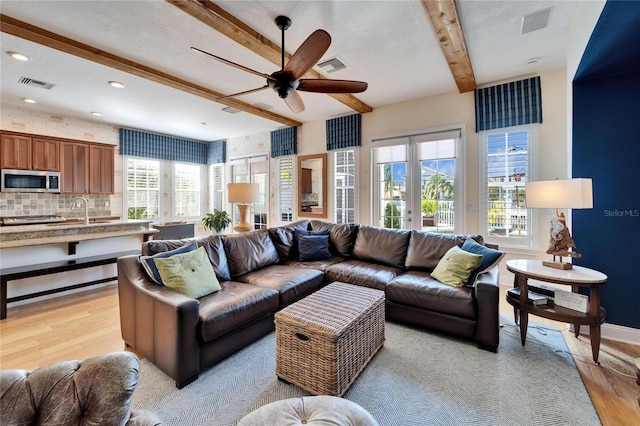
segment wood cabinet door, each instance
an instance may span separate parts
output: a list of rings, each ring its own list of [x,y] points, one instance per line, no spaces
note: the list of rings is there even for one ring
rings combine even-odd
[[[80,143],[60,142],[60,159],[61,185],[61,192],[75,194],[87,194],[89,179],[88,173],[89,153],[89,145]]]
[[[59,158],[59,141],[50,139],[33,138],[32,143],[32,166],[34,170],[51,171],[60,171]]]
[[[90,175],[89,192],[97,194],[114,194],[114,148],[112,147],[90,146]]]
[[[0,140],[0,168],[5,169],[16,169],[29,170],[32,166],[32,142],[31,137],[2,134]]]

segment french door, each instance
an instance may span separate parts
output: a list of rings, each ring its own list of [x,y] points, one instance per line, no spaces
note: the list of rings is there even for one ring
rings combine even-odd
[[[377,139],[372,142],[372,152],[374,188],[373,201],[373,218],[372,223],[378,226],[395,229],[418,229],[444,233],[456,233],[458,228],[462,229],[462,189],[463,175],[461,153],[461,129],[456,129],[393,138]]]

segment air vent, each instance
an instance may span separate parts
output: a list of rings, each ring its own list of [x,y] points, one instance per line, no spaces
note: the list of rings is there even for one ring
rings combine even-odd
[[[327,73],[335,72],[336,71],[347,68],[347,65],[343,62],[337,57],[334,57],[330,59],[319,63],[318,62],[317,66]]]
[[[232,114],[236,114],[242,111],[231,107],[224,107],[226,108],[222,108],[222,111]]]
[[[37,80],[26,77],[22,77],[18,80],[20,84],[24,84],[30,86],[38,87],[43,89],[50,90],[57,85],[50,83],[49,83]]]
[[[273,106],[262,102],[260,102],[253,105],[262,109],[268,110],[273,108]]]
[[[548,21],[550,14],[551,8],[547,8],[527,15],[524,15],[522,19],[522,28],[521,33],[524,34],[542,29],[547,27]]]

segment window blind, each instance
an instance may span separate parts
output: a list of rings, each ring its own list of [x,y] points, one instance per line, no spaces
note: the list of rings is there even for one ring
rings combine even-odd
[[[163,135],[121,128],[119,132],[120,139],[119,148],[120,155],[124,155],[173,161],[178,162],[201,164],[207,164],[207,144],[193,140],[184,139]]]
[[[542,123],[542,106],[540,76],[532,78],[475,90],[476,132],[487,130],[523,125],[533,123]]]
[[[209,143],[207,147],[207,164],[218,164],[225,163],[226,159],[226,140],[220,140]]]
[[[348,116],[340,117],[326,121],[326,144],[327,150],[333,150],[357,146],[361,146],[361,114],[354,114]]]
[[[297,152],[297,127],[288,127],[280,129],[271,132],[270,136],[271,144],[271,156],[274,157],[293,155]]]

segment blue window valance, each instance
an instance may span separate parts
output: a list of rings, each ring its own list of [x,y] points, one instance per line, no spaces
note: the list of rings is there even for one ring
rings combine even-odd
[[[177,138],[169,136],[139,131],[125,128],[121,128],[119,132],[120,136],[120,140],[119,149],[120,155],[125,155],[181,162],[201,164],[207,164],[207,146],[208,144],[192,140]]]
[[[542,106],[540,76],[532,78],[475,90],[476,132],[500,128],[516,126],[532,123],[542,123]]]
[[[290,155],[293,155],[297,153],[297,127],[288,127],[280,129],[271,132],[270,136],[271,146],[271,156],[274,157]]]
[[[207,149],[207,164],[218,164],[226,162],[226,140],[220,140],[209,143]]]
[[[354,115],[345,116],[332,119],[326,121],[326,146],[327,150],[332,150],[362,145],[361,144],[361,114],[352,114]]]

